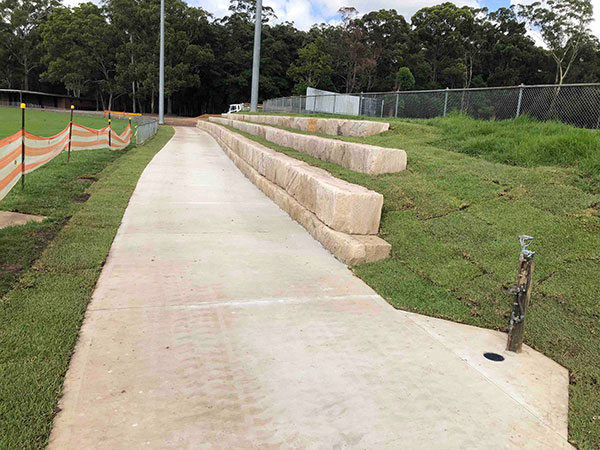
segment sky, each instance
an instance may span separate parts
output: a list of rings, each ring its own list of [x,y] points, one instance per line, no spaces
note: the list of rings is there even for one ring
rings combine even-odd
[[[361,13],[366,13],[374,10],[385,9],[394,9],[408,19],[419,9],[428,6],[442,3],[446,0],[314,0],[263,0],[263,4],[273,8],[278,18],[277,22],[287,21],[294,22],[297,28],[307,31],[314,23],[331,22],[339,21],[338,9],[343,6],[353,6]],[[490,10],[495,10],[501,7],[508,7],[512,3],[532,3],[534,0],[451,0],[456,4],[460,6],[486,7]],[[228,14],[229,0],[186,0],[191,6],[200,6],[210,12],[218,18]],[[600,37],[600,0],[592,0],[595,15],[598,19],[592,24],[591,28],[595,35]]]
[[[263,0],[263,4],[273,8],[278,18],[276,22],[292,21],[298,29],[307,30],[313,25],[324,22],[329,23],[335,23],[339,21],[338,8],[345,6],[353,6],[361,13],[367,13],[374,10],[385,9],[394,9],[408,20],[420,8],[442,3],[447,0],[316,0]],[[512,3],[531,3],[535,0],[449,0],[460,6],[486,7],[493,12],[501,7],[508,7]],[[228,15],[229,0],[184,0],[192,6],[199,6],[208,11],[218,18]],[[594,14],[597,19],[591,26],[592,32],[600,38],[600,0],[592,0],[594,8]],[[66,5],[73,6],[87,0],[63,0]],[[91,0],[98,4],[100,0]]]

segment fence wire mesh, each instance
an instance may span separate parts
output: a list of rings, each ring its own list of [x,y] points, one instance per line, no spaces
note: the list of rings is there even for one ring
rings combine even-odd
[[[555,120],[579,127],[596,129],[600,128],[600,84],[571,84],[567,85],[556,85],[520,86],[493,88],[453,89],[421,91],[401,91],[370,93],[332,94],[275,98],[263,102],[263,112],[309,113],[320,113],[378,117],[419,118],[431,118],[445,116],[452,113],[459,112],[478,119],[501,120],[527,115],[542,121]]]
[[[149,117],[139,116],[134,119],[136,123],[136,132],[135,130],[136,144],[141,145],[148,140],[153,137],[157,133],[158,129],[158,123],[157,119]]]

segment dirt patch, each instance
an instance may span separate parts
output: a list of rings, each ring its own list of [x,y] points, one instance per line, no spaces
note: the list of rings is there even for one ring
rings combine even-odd
[[[98,178],[94,176],[79,176],[78,179],[83,180],[95,182],[98,181]]]
[[[23,269],[23,268],[22,264],[5,264],[0,267],[0,272],[3,273],[14,273],[18,272]]]
[[[0,229],[12,226],[22,225],[32,221],[38,222],[42,222],[46,217],[40,216],[20,213],[16,212],[6,211],[0,211]]]
[[[41,246],[38,246],[38,248],[45,249],[49,241],[53,240],[56,235],[70,220],[71,216],[69,216],[57,221],[53,223],[52,226],[39,228],[27,234],[33,236],[41,241]]]
[[[42,224],[24,235],[28,237],[29,246],[21,252],[0,255],[0,297],[10,290],[19,279],[24,271],[36,264],[36,260],[61,230],[68,222],[71,217],[67,217],[55,222]]]
[[[84,194],[78,195],[73,197],[72,200],[77,203],[84,203],[90,198],[90,194],[86,193]]]

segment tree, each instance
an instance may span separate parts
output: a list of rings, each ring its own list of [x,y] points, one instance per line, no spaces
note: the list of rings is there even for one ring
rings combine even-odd
[[[331,55],[326,52],[326,41],[321,37],[316,40],[308,44],[304,47],[298,50],[298,59],[292,64],[287,72],[288,76],[295,81],[294,92],[301,95],[305,93],[307,87],[319,88],[320,87],[329,88],[331,84],[331,77],[333,72]]]
[[[383,10],[373,11],[357,19],[357,24],[362,30],[369,57],[375,64],[370,66],[361,79],[361,89],[368,91],[372,90],[383,91],[393,89],[395,84],[394,76],[406,55],[410,31],[410,27],[406,20],[394,10]]]
[[[473,10],[467,7],[458,7],[452,3],[447,2],[442,4],[421,9],[411,19],[414,29],[413,37],[416,41],[415,46],[422,51],[425,58],[430,67],[429,87],[434,88],[442,87],[442,82],[448,87],[460,86],[465,87],[471,78],[469,73],[473,63],[471,54],[472,48],[471,39],[473,35],[474,21]]]
[[[546,55],[543,50],[535,46],[534,42],[527,34],[527,29],[524,23],[520,22],[513,8],[500,8],[496,11],[488,13],[488,19],[482,25],[483,29],[484,41],[480,56],[480,65],[477,72],[486,80],[488,86],[498,86],[517,85],[521,83],[530,84],[540,84],[545,82],[546,70],[541,74],[537,71],[532,71],[531,67],[547,66]]]
[[[412,73],[408,67],[401,67],[396,73],[396,77],[395,90],[400,90],[404,91],[413,89],[415,85],[415,79]]]
[[[256,11],[256,2],[253,0],[230,0],[229,11],[232,11],[232,13],[244,16],[248,21],[254,23],[255,19]],[[267,23],[277,18],[274,11],[272,7],[268,6],[262,5],[262,23]]]
[[[534,31],[538,32],[549,51],[556,65],[555,80],[556,84],[562,85],[582,48],[590,37],[589,25],[593,19],[593,8],[590,0],[546,0],[542,3],[538,1],[530,5],[519,5],[519,14],[524,19]]]
[[[39,27],[49,16],[54,8],[60,4],[58,0],[0,0],[0,16],[2,23],[3,40],[9,61],[21,80],[21,87],[25,90],[29,89],[29,80],[31,72],[40,67],[40,57],[38,45],[40,40]]]
[[[44,60],[48,69],[41,75],[44,79],[54,82],[61,82],[78,97],[83,92],[99,92],[104,108],[111,109],[114,96],[119,94],[120,89],[114,79],[116,72],[116,49],[119,44],[119,30],[107,21],[102,9],[92,3],[84,3],[71,10],[67,8],[58,8],[40,28],[42,40],[41,47],[45,51]],[[108,95],[107,103],[103,95]]]
[[[344,80],[344,92],[355,92],[357,88],[361,83],[361,78],[370,71],[374,70],[376,66],[376,61],[369,52],[367,43],[365,41],[365,33],[359,22],[355,19],[359,11],[352,7],[343,7],[338,10],[342,17],[342,23],[340,31],[341,37],[334,48],[335,59],[337,68],[336,73]]]

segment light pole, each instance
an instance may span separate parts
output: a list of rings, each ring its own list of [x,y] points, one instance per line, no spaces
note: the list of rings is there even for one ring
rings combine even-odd
[[[262,19],[262,0],[256,0],[255,28],[254,41],[252,75],[251,96],[251,111],[256,112],[258,109],[259,73],[260,61],[261,33]]]
[[[161,0],[160,5],[160,50],[159,73],[159,124],[164,124],[164,0]]]

